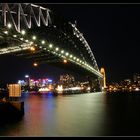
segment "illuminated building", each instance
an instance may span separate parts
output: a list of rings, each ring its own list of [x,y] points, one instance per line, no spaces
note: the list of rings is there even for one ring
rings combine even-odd
[[[131,79],[125,79],[124,82],[125,85],[130,85],[131,83]]]
[[[25,86],[27,83],[23,80],[18,80],[18,84],[22,85],[20,86]]]
[[[44,78],[40,79],[36,79],[38,80],[34,79],[30,79],[30,85],[33,86],[45,87],[47,85],[52,84],[52,80],[47,78]]]
[[[58,93],[62,93],[63,91],[64,90],[62,85],[58,85],[56,89],[56,90]]]
[[[100,68],[102,69],[100,71],[103,76],[103,84],[102,84],[104,89],[105,87],[106,89],[106,77],[104,68]]]
[[[134,83],[136,83],[140,84],[140,74],[135,73],[133,76]]]
[[[62,85],[67,87],[68,86],[73,86],[73,85],[75,81],[75,80],[74,76],[67,74],[65,75],[61,75],[60,78],[60,84],[62,84]]]
[[[52,80],[47,78],[37,79],[33,79],[29,78],[29,76],[27,76],[25,76],[26,79],[24,80],[18,80],[18,84],[20,84],[25,90],[28,85],[29,88],[27,89],[32,90],[36,90],[41,89],[39,90],[46,91],[44,90],[48,91],[46,90],[48,87],[48,90],[52,90],[53,88],[52,84],[53,85],[52,81],[53,82]],[[27,78],[27,77],[28,77],[28,81]]]

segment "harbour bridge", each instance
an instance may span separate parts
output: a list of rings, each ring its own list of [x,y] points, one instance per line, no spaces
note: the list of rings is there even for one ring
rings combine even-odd
[[[84,37],[83,33],[80,32],[76,25],[68,21],[62,17],[58,15],[49,9],[40,5],[33,4],[29,3],[1,3],[0,6],[0,55],[11,55],[25,58],[33,61],[34,66],[44,63],[48,63],[51,65],[62,66],[73,71],[77,71],[89,76],[90,81],[96,80],[100,88],[100,82],[103,78],[103,76],[100,72],[95,58],[93,53],[88,43]],[[63,62],[69,63],[64,65]]]

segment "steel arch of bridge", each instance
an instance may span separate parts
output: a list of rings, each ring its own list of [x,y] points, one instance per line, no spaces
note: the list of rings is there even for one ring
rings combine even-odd
[[[75,25],[70,22],[68,22],[68,26],[70,26],[72,33],[72,38],[76,38],[82,45],[83,53],[84,53],[90,57],[90,64],[87,62],[86,57],[81,54],[80,53],[80,57],[73,56],[71,52],[65,51],[62,47],[61,52],[57,48],[59,47],[55,47],[55,52],[53,47],[53,50],[50,44],[45,44],[45,40],[44,42],[39,42],[39,41],[35,43],[34,40],[30,40],[30,41],[24,38],[21,34],[22,34],[22,30],[23,28],[32,29],[33,23],[38,27],[46,26],[47,28],[50,24],[51,25],[56,28],[55,24],[53,23],[52,22],[50,13],[52,12],[51,10],[38,5],[27,3],[13,3],[15,4],[2,3],[1,5],[0,3],[0,8],[1,16],[0,14],[1,28],[0,35],[3,36],[9,36],[17,39],[22,42],[22,44],[18,46],[14,46],[5,48],[0,48],[0,56],[1,54],[17,52],[23,50],[29,49],[33,44],[38,45],[40,50],[45,50],[59,57],[68,59],[70,61],[80,66],[94,74],[100,78],[103,78],[103,75],[100,73],[96,60],[90,47],[83,35],[77,28]],[[11,35],[13,34],[8,34],[8,28],[7,26],[10,22],[14,27],[14,28],[17,33],[18,34]],[[65,56],[62,52],[62,50],[67,53],[66,54]],[[67,33],[63,32],[64,35],[68,37]],[[21,21],[22,18],[22,23]]]

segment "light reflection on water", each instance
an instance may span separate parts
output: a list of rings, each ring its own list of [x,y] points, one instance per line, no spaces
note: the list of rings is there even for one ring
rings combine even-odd
[[[19,121],[13,124],[6,124],[0,128],[0,135],[3,136],[93,136],[116,135],[138,135],[138,131],[132,131],[131,125],[133,126],[133,130],[138,129],[138,123],[136,128],[133,124],[139,118],[140,114],[140,108],[138,111],[138,107],[134,109],[138,105],[140,105],[140,95],[129,96],[111,95],[107,95],[104,93],[92,93],[82,94],[53,96],[52,94],[44,94],[38,95],[37,93],[33,94],[24,93],[23,99],[25,104],[24,103],[25,109],[25,114],[21,121]],[[137,112],[137,118],[136,116],[133,118],[132,112],[135,116]],[[133,123],[128,122],[133,120]],[[134,118],[136,119],[134,122]]]

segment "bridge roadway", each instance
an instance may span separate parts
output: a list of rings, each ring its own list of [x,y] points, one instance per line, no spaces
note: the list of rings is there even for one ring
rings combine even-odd
[[[73,64],[96,76],[98,78],[102,80],[103,76],[100,72],[95,58],[92,50],[83,35],[74,24],[65,20],[63,17],[61,17],[49,9],[38,5],[26,3],[15,3],[17,4],[2,3],[0,6],[1,15],[0,16],[1,20],[0,27],[0,42],[1,40],[0,47],[1,45],[0,51],[0,55],[8,54],[12,54],[16,56],[20,56],[29,59],[38,64],[45,63],[55,64],[58,63],[62,64],[62,63],[65,58],[68,62]]]

